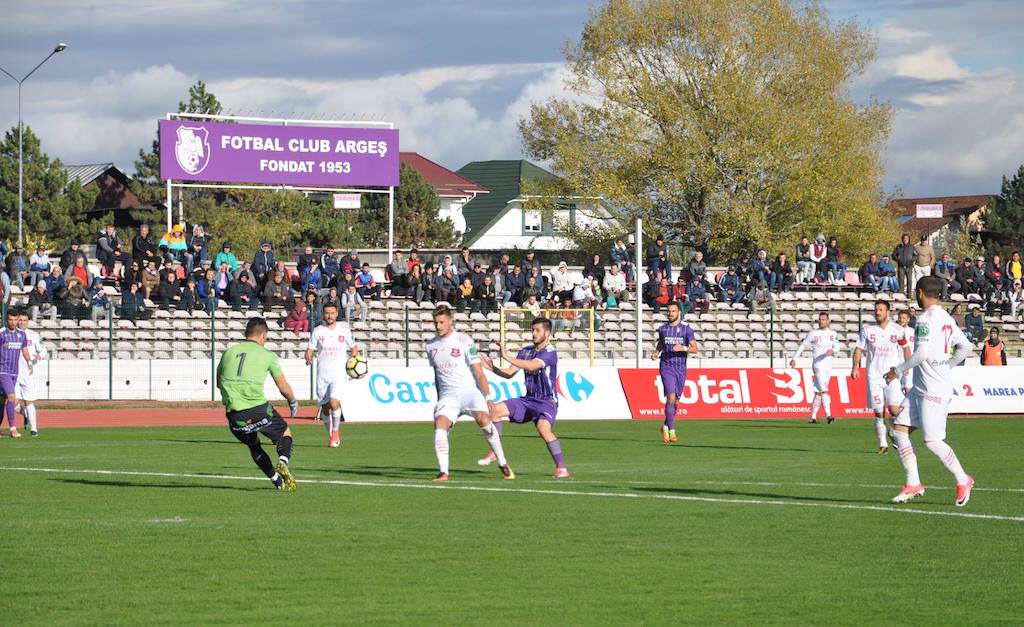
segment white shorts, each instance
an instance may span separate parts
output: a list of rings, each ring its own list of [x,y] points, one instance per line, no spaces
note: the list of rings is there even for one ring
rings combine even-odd
[[[816,393],[827,393],[829,381],[831,379],[832,371],[832,363],[826,363],[828,364],[812,365],[812,370],[814,385],[814,389]]]
[[[348,376],[344,374],[338,375],[318,376],[316,388],[320,406],[329,404],[331,398],[342,400],[342,394],[347,388]]]
[[[907,409],[894,418],[894,424],[910,427],[921,430],[925,441],[935,441],[944,440],[946,436],[946,427],[950,398],[931,395],[922,395],[912,392],[908,398]]]
[[[460,415],[470,415],[474,412],[488,412],[488,407],[486,398],[476,387],[463,390],[450,390],[443,393],[438,400],[434,408],[434,418],[443,416],[456,423]]]
[[[16,398],[27,401],[33,402],[38,399],[36,388],[35,376],[24,373],[20,373],[17,379],[15,389],[15,394]]]
[[[885,407],[900,406],[904,401],[905,397],[902,388],[898,379],[894,380],[890,383],[886,384],[884,378],[867,378],[868,408],[880,414],[884,412]]]

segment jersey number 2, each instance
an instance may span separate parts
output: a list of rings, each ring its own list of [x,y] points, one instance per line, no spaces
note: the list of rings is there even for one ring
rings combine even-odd
[[[237,372],[237,376],[242,376],[242,372],[244,367],[244,362],[248,353],[243,352],[238,354],[239,362]]]

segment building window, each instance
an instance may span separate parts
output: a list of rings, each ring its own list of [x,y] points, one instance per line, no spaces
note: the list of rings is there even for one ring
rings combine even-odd
[[[524,221],[524,225],[523,227],[524,233],[540,233],[542,230],[542,215],[540,210],[532,209],[523,209]]]

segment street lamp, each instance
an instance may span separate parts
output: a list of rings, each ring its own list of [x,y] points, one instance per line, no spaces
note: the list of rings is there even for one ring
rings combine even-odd
[[[53,51],[20,80],[5,69],[0,66],[0,71],[18,83],[18,122],[19,144],[19,187],[18,220],[18,245],[24,245],[23,236],[23,134],[22,111],[22,84],[46,62],[54,55],[65,50],[67,45],[62,42],[54,47]]]

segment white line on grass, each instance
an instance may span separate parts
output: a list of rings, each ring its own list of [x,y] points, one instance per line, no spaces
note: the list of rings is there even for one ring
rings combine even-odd
[[[790,506],[869,511],[1018,522],[1024,522],[1024,516],[1011,516],[954,511],[930,510],[887,506],[861,505],[833,502],[812,502],[766,499],[744,499],[665,494],[643,494],[631,492],[600,492],[575,490],[496,487],[443,484],[309,479],[297,479],[298,483],[309,484],[444,490],[588,497],[661,500],[746,505]],[[137,471],[19,467],[0,467],[0,470],[48,473],[87,474],[118,476],[137,476],[181,478],[215,479],[237,481],[266,481],[265,477],[212,474],[180,473]]]
[[[761,481],[695,480],[688,483],[699,485],[724,486],[733,485],[740,485],[762,487],[810,487],[831,488],[835,487],[873,489],[896,489],[901,486],[894,484],[859,484],[837,483],[805,482],[767,482]],[[1024,488],[1007,488],[975,487],[972,491],[981,491],[1003,493],[1024,493]],[[631,485],[664,485],[664,482],[642,481],[625,481],[624,483]],[[928,485],[927,490],[953,490],[954,486],[939,486]],[[608,484],[606,481],[596,481],[574,480],[574,483]]]

